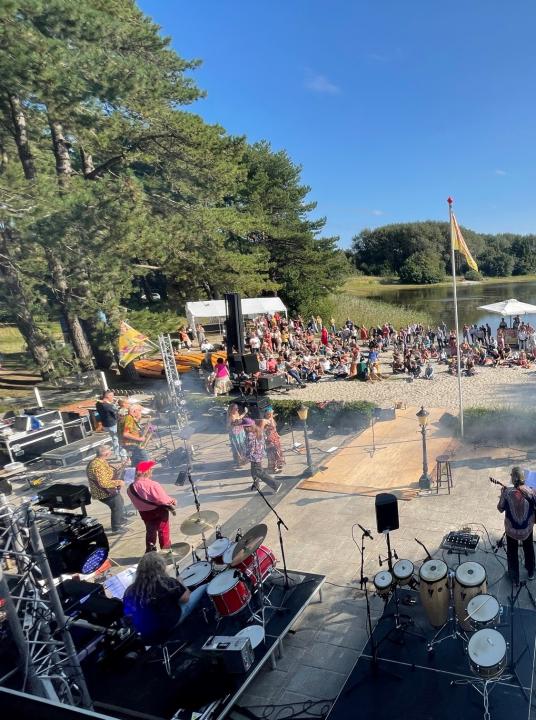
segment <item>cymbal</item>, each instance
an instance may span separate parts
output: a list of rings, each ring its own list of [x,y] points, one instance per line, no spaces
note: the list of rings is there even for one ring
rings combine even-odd
[[[217,523],[220,515],[215,511],[205,510],[193,514],[184,521],[183,522],[180,527],[181,532],[186,535],[197,535],[214,528]]]
[[[172,544],[166,552],[172,554],[176,559],[180,560],[187,556],[190,552],[191,548],[190,544],[185,542],[177,542]]]
[[[266,537],[267,533],[267,526],[264,524],[258,524],[245,533],[241,539],[237,543],[234,549],[230,566],[235,567],[254,553],[259,548]]]

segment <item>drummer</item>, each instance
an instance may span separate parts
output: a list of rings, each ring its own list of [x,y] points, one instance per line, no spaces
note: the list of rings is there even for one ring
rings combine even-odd
[[[535,559],[533,540],[534,512],[536,500],[536,493],[530,488],[526,487],[522,469],[516,465],[511,472],[511,479],[513,487],[503,487],[497,508],[501,513],[506,512],[504,521],[507,546],[507,559],[509,576],[514,584],[519,585],[519,571],[518,542],[522,541],[526,569],[529,581],[534,579]]]
[[[127,589],[123,599],[125,615],[130,617],[136,630],[147,644],[159,644],[170,639],[175,629],[186,620],[202,601],[207,589],[207,583],[190,592],[181,581],[180,577],[176,579],[168,575],[166,561],[162,556],[155,552],[148,552],[139,560],[134,581]]]

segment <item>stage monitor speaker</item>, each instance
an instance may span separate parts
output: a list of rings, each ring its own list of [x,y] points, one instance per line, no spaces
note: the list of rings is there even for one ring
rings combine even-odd
[[[240,353],[232,353],[228,356],[228,360],[229,368],[230,372],[238,375],[244,372],[244,367],[243,358],[244,356]]]
[[[71,509],[83,508],[91,503],[91,495],[88,487],[84,485],[79,485],[68,483],[56,483],[43,489],[38,492],[38,505],[45,506],[51,510],[57,508],[73,510]]]
[[[225,293],[226,317],[226,343],[228,358],[233,352],[237,352],[243,354],[245,348],[244,335],[244,326],[242,314],[240,294],[234,293]]]
[[[258,358],[256,354],[242,354],[242,361],[244,370],[247,374],[251,374],[259,372],[259,365]]]
[[[375,499],[375,505],[377,528],[378,533],[393,531],[399,528],[399,521],[397,497],[390,493],[379,493]]]
[[[269,398],[265,397],[252,397],[236,402],[244,408],[247,408],[249,416],[253,419],[261,419],[264,415],[266,408],[270,406],[271,402]]]

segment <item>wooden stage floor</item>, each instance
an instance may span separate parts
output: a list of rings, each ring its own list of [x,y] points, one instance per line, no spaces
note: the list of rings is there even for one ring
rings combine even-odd
[[[374,423],[374,429],[370,427],[333,455],[325,460],[320,470],[311,478],[305,479],[298,485],[299,489],[374,496],[379,492],[389,492],[404,500],[409,500],[418,493],[418,481],[422,471],[422,438],[416,416],[417,406],[396,410],[396,419]],[[450,426],[441,421],[446,412],[444,408],[430,409],[427,437],[429,472],[435,479],[435,460],[438,455],[447,454],[452,456],[458,445]]]

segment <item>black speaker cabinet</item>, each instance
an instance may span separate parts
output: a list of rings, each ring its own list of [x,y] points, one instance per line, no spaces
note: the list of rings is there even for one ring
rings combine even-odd
[[[259,372],[259,365],[258,358],[256,354],[245,354],[241,356],[244,370],[247,374],[251,374]]]
[[[280,388],[285,386],[285,378],[280,375],[263,375],[257,379],[257,388],[259,393],[267,392],[271,390]]]
[[[399,528],[398,502],[395,495],[388,493],[379,493],[375,499],[375,505],[377,528],[378,533],[381,533],[395,530]]]
[[[228,357],[234,352],[243,353],[245,345],[244,340],[244,326],[242,314],[240,294],[235,293],[225,293],[226,317],[226,345]]]

